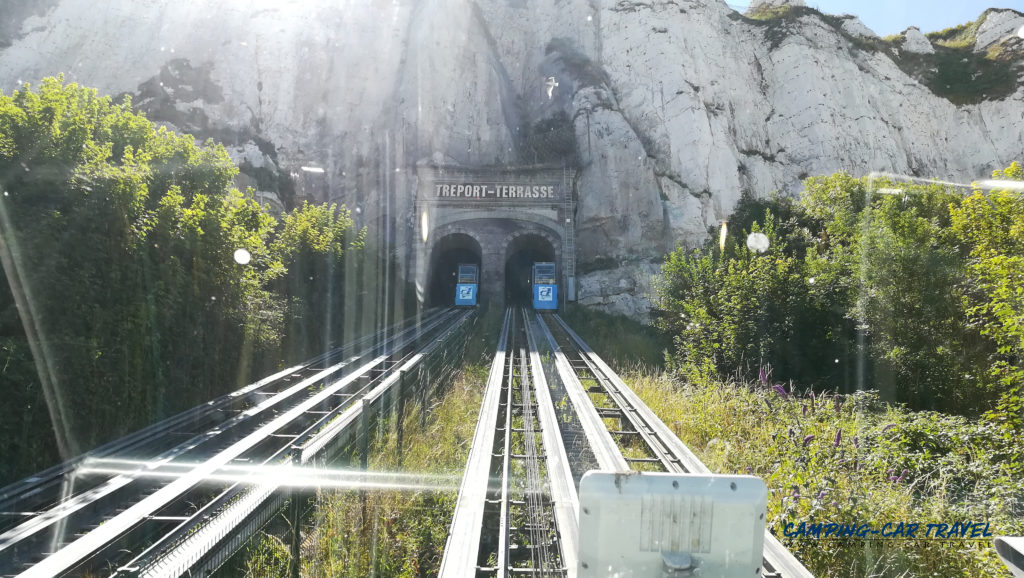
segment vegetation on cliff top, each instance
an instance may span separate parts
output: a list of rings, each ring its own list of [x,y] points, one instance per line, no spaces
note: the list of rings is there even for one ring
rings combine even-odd
[[[781,45],[784,40],[800,32],[795,23],[803,17],[815,17],[831,27],[855,49],[883,54],[889,58],[907,74],[927,87],[936,95],[945,98],[956,105],[973,104],[983,101],[1003,99],[1014,93],[1019,86],[1018,75],[1022,53],[1016,40],[998,42],[984,52],[974,52],[977,33],[990,11],[986,11],[976,20],[966,24],[927,34],[935,50],[933,54],[918,54],[902,50],[905,38],[902,34],[880,38],[859,36],[843,30],[843,18],[823,13],[808,6],[782,6],[762,6],[749,14],[735,17],[760,27],[773,49]]]

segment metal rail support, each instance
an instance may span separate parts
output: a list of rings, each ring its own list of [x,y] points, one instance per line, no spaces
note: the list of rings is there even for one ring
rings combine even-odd
[[[290,570],[291,578],[300,578],[301,558],[301,535],[300,528],[301,518],[300,495],[300,488],[296,486],[292,489],[291,496],[291,522],[292,530],[291,551]],[[294,451],[292,463],[297,467],[301,467],[301,452]]]
[[[398,468],[401,469],[403,460],[403,439],[405,411],[406,379],[406,370],[400,370],[399,377],[397,407],[396,413],[397,415],[396,422],[397,431],[396,431],[397,463]]]

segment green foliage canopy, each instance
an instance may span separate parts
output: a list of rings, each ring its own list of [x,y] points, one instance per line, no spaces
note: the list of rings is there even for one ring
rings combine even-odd
[[[698,251],[677,250],[666,260],[658,289],[659,326],[672,337],[676,348],[669,361],[674,369],[692,376],[732,376],[745,381],[791,381],[801,387],[836,390],[878,389],[887,400],[905,403],[914,408],[978,415],[988,410],[1012,432],[1020,428],[1021,351],[1024,344],[1024,203],[1019,193],[1006,191],[962,193],[939,185],[897,185],[882,179],[855,179],[843,173],[808,179],[799,200],[742,198],[730,223],[730,234],[722,250],[711,241]],[[747,235],[761,231],[771,243],[762,255],[745,247]],[[1016,163],[995,176],[1020,180],[1021,167]]]
[[[231,187],[238,170],[223,147],[210,141],[199,147],[192,137],[157,128],[132,109],[129,99],[117,104],[92,90],[49,77],[35,90],[26,85],[9,96],[0,94],[0,247],[5,279],[0,290],[0,351],[5,357],[0,379],[6,397],[0,420],[0,482],[22,475],[230,390],[282,362],[291,343],[307,342],[304,332],[323,336],[323,324],[338,323],[345,309],[336,305],[329,319],[323,313],[328,303],[315,301],[296,275],[330,277],[325,271],[344,270],[347,253],[362,250],[362,239],[345,208],[304,206],[278,220],[248,196]],[[249,250],[252,259],[244,266],[232,258],[237,249]],[[292,317],[325,321],[295,326],[284,321]],[[338,303],[344,299],[344,286],[336,285],[331,296]]]

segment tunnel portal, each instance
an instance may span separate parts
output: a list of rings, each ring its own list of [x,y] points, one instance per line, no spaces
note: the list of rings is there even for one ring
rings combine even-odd
[[[479,243],[470,235],[463,233],[453,233],[439,239],[433,248],[432,262],[432,273],[426,302],[427,306],[442,306],[451,304],[457,283],[457,270],[459,264],[473,264],[479,267],[481,263],[481,248]]]
[[[532,301],[532,267],[535,262],[555,262],[555,250],[546,239],[538,235],[527,234],[516,238],[507,249],[508,257],[504,266],[505,303],[509,305],[529,305]]]
[[[436,165],[422,165],[417,168],[419,178],[416,204],[419,246],[416,275],[418,292],[422,302],[429,306],[450,305],[454,301],[456,270],[459,263],[477,263],[480,273],[479,303],[530,303],[532,288],[530,280],[533,262],[555,262],[559,284],[565,288],[559,293],[570,301],[575,300],[573,225],[575,204],[572,198],[572,171],[564,168],[476,169],[454,168]]]

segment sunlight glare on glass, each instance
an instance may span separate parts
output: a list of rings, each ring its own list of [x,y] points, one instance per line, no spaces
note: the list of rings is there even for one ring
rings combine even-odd
[[[421,234],[423,243],[427,242],[429,235],[429,219],[428,214],[425,209],[421,215]]]
[[[987,179],[976,182],[977,187],[983,189],[1009,190],[1018,191],[1024,191],[1024,181],[996,180],[998,179]]]
[[[770,242],[768,238],[764,233],[755,232],[748,235],[746,244],[747,244],[748,249],[756,253],[763,253],[767,251],[770,245]]]
[[[240,265],[247,265],[251,259],[251,255],[249,251],[244,248],[238,248],[234,253],[234,260]]]
[[[404,491],[427,490],[451,491],[458,488],[458,477],[430,474],[404,473],[295,466],[289,465],[261,465],[255,466],[225,465],[204,478],[208,482],[238,483],[284,487],[353,489],[386,489]],[[164,463],[112,458],[86,459],[76,475],[123,475],[135,478],[176,479],[187,475],[202,463]]]
[[[304,166],[300,168],[302,171],[317,174],[322,174],[326,171],[321,167],[309,166]]]

